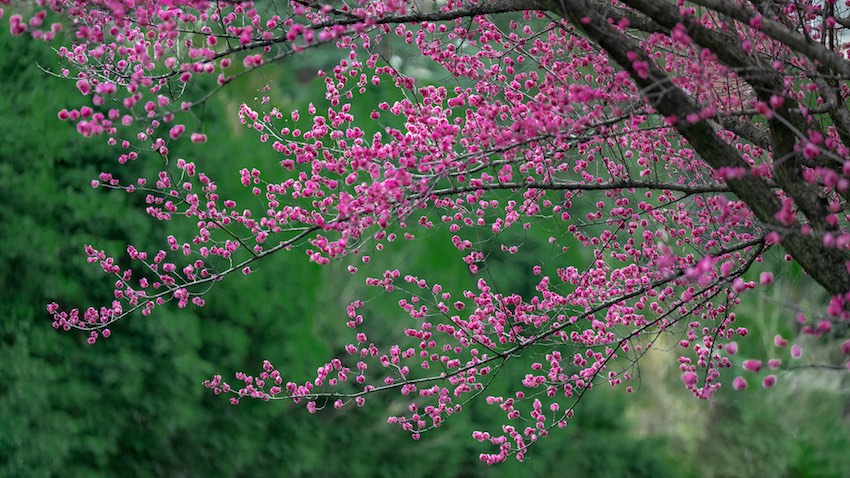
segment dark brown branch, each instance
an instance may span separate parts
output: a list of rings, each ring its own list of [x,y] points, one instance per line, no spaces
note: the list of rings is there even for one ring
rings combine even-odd
[[[629,28],[638,30],[647,33],[669,33],[669,29],[661,25],[656,21],[640,12],[612,5],[610,1],[602,0],[590,0],[592,7],[600,12],[604,12],[603,15],[611,19],[615,24],[624,19],[628,20],[629,24]]]
[[[682,16],[675,5],[666,1],[650,0],[624,0],[625,3],[640,11],[668,29],[672,29],[677,25],[684,26],[687,34],[699,45],[712,51],[722,63],[734,70],[743,80],[752,85],[755,91],[763,95],[773,91],[779,91],[782,85],[782,77],[775,71],[757,62],[756,58],[745,53],[741,47],[739,39],[730,35],[725,35],[718,31],[708,29],[697,22],[694,18]]]
[[[731,68],[745,81],[752,86],[760,100],[767,101],[772,94],[781,94],[783,87],[783,78],[775,71],[756,62],[756,58],[745,53],[736,37],[725,36],[717,31],[707,29],[692,18],[682,16],[674,5],[663,1],[653,0],[623,0],[628,4],[664,26],[671,29],[678,25],[683,26],[690,37],[699,45],[712,51],[722,63]],[[797,141],[789,121],[797,131],[803,130],[803,122],[800,116],[791,112],[785,107],[776,112],[784,118],[774,118],[769,121],[770,144],[774,157],[774,166],[777,181],[794,200],[800,209],[817,229],[825,230],[829,229],[826,219],[828,212],[825,202],[819,197],[816,187],[802,181],[801,172],[800,155],[793,149]]]
[[[633,189],[665,190],[682,192],[688,194],[721,193],[732,191],[727,185],[693,185],[675,184],[647,181],[619,181],[607,183],[589,183],[571,182],[549,183],[531,183],[527,182],[493,183],[481,185],[477,187],[473,186],[456,187],[432,191],[429,196],[444,196],[484,190],[501,190],[526,189],[568,191],[589,191]]]
[[[838,90],[837,85],[830,84],[825,78],[820,75],[813,75],[813,79],[817,85],[821,96],[825,99],[829,114],[844,145],[850,145],[850,112],[841,97],[840,91]]]
[[[741,120],[737,117],[720,115],[717,120],[722,128],[731,131],[740,137],[750,141],[755,145],[767,150],[770,146],[770,140],[767,132],[759,128],[751,122]]]
[[[744,24],[749,24],[752,19],[758,16],[761,25],[759,30],[775,40],[804,55],[823,64],[835,72],[845,77],[850,77],[850,63],[832,50],[811,41],[801,34],[788,28],[780,23],[767,18],[761,17],[759,13],[726,0],[690,0],[696,4],[711,9],[728,16]]]
[[[677,130],[712,168],[717,169],[727,167],[746,168],[747,164],[733,147],[720,139],[707,120],[692,123],[681,120],[688,115],[697,113],[697,108],[686,94],[673,83],[667,75],[662,72],[635,41],[615,29],[601,15],[590,8],[587,0],[548,0],[547,5],[551,11],[560,12],[591,39],[607,51],[610,57],[627,71],[657,111],[668,118],[678,118],[673,125]],[[789,233],[783,240],[783,244],[807,272],[831,293],[838,294],[850,290],[850,275],[842,265],[847,259],[845,252],[825,247],[822,241],[814,237]],[[780,209],[780,202],[766,182],[757,177],[748,175],[741,178],[727,181],[733,192],[746,203],[760,221],[771,227],[784,227],[774,216]],[[634,65],[638,61],[646,63],[646,70],[639,73]]]
[[[829,213],[826,201],[820,196],[817,186],[805,182],[802,178],[802,154],[794,148],[798,141],[794,134],[786,123],[791,114],[787,107],[783,106],[776,111],[773,117],[768,120],[771,142],[771,150],[773,155],[774,179],[793,200],[798,208],[808,219],[811,225],[817,230],[821,231],[835,229],[827,224],[826,217]]]
[[[401,15],[392,15],[374,19],[376,24],[393,24],[446,21],[483,15],[518,12],[529,10],[542,10],[544,5],[538,0],[488,0],[449,11],[437,11],[425,13],[417,12]],[[352,25],[365,21],[358,18],[345,17],[347,18],[332,19],[328,21],[311,25],[311,29],[321,29],[332,26],[341,25]]]

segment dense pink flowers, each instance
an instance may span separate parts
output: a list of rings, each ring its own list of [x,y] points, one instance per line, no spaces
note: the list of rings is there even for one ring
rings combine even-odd
[[[474,432],[473,438],[494,448],[479,458],[490,464],[524,456],[532,443],[567,425],[581,399],[602,384],[634,391],[635,363],[668,332],[679,352],[676,360],[684,387],[697,398],[708,399],[721,388],[721,371],[739,366],[755,374],[764,368],[760,359],[735,360],[748,334],[734,308],[786,274],[768,271],[779,245],[831,293],[825,309],[796,317],[805,340],[826,340],[848,320],[850,295],[830,282],[850,272],[850,260],[834,260],[850,248],[846,202],[850,184],[850,145],[826,106],[846,100],[847,92],[819,79],[811,64],[850,76],[846,60],[825,47],[818,27],[802,45],[770,31],[772,23],[742,5],[714,16],[658,2],[676,17],[624,9],[661,23],[647,31],[625,19],[608,19],[579,0],[563,3],[564,12],[542,12],[541,2],[441,2],[422,19],[422,2],[375,0],[341,3],[338,11],[321,2],[282,2],[279,11],[249,2],[211,2],[207,0],[73,2],[45,0],[41,8],[9,16],[10,31],[52,42],[62,30],[52,19],[61,12],[74,22],[73,36],[56,49],[82,98],[56,115],[86,137],[99,137],[116,148],[117,173],[103,171],[90,185],[138,194],[152,220],[185,222],[193,233],[169,235],[150,252],[128,245],[123,259],[88,245],[85,256],[109,277],[115,299],[103,306],[66,310],[55,304],[47,306],[55,328],[84,330],[89,344],[111,335],[117,321],[173,303],[178,307],[204,307],[206,294],[227,277],[253,274],[267,256],[296,249],[316,265],[345,260],[346,276],[393,298],[397,341],[368,329],[367,302],[356,300],[340,315],[351,334],[340,355],[317,367],[315,376],[289,379],[266,360],[257,375],[238,373],[232,385],[217,375],[205,385],[237,405],[242,398],[293,400],[311,412],[366,405],[370,393],[398,393],[405,406],[386,420],[418,439],[478,396],[505,418],[500,430]],[[278,157],[279,167],[264,168],[239,161],[232,171],[207,171],[204,156],[174,158],[175,144],[216,143],[204,133],[204,104],[217,90],[243,75],[319,48],[337,49],[338,63],[317,73],[325,93],[297,110],[271,86],[240,106],[233,119]],[[394,242],[442,239],[468,273],[440,283],[439,271],[420,277],[386,257]],[[403,42],[449,82],[436,82],[376,53],[378,42]],[[522,367],[521,356],[531,362],[503,397],[482,393],[500,367]],[[525,281],[522,290],[503,290],[498,260],[517,260]],[[776,12],[791,24],[819,25],[820,5],[804,1],[806,13]],[[139,160],[158,165],[151,177],[127,178],[120,166]],[[238,198],[222,178],[232,174],[251,201]],[[797,339],[785,332],[772,340],[777,348]],[[504,8],[516,10],[504,23],[495,18]],[[735,376],[732,389],[745,389],[748,382]],[[766,375],[761,385],[773,387],[777,376]],[[769,370],[782,368],[780,359],[767,360]],[[801,345],[792,345],[791,358],[801,358]],[[805,262],[809,255],[833,259]],[[811,266],[828,262],[827,272]]]

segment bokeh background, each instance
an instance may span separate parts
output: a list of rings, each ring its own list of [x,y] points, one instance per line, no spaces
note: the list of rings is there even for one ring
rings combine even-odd
[[[220,283],[203,309],[162,307],[151,318],[136,317],[115,325],[112,337],[89,347],[83,334],[55,332],[44,306],[52,300],[71,307],[110,302],[112,281],[84,259],[83,246],[87,243],[121,257],[128,241],[149,251],[164,247],[165,226],[189,233],[191,225],[161,224],[144,214],[143,196],[90,188],[90,181],[102,170],[115,170],[115,152],[102,138],[84,139],[55,116],[59,108],[83,106],[72,82],[44,74],[38,66],[56,71],[55,54],[47,45],[0,30],[0,477],[248,477],[500,477],[523,476],[624,477],[850,477],[850,383],[845,372],[814,369],[780,371],[778,386],[764,391],[753,374],[747,391],[734,392],[726,385],[711,402],[697,401],[682,387],[676,365],[675,338],[642,360],[637,394],[599,387],[583,401],[568,428],[535,445],[523,464],[512,462],[490,468],[478,461],[478,454],[489,449],[471,439],[472,430],[495,429],[497,414],[480,402],[417,442],[385,421],[387,411],[403,406],[396,396],[373,398],[364,408],[310,414],[292,403],[244,401],[236,408],[201,385],[215,373],[253,372],[268,358],[294,381],[303,381],[348,341],[344,307],[357,296],[370,299],[367,318],[374,336],[399,337],[404,319],[391,299],[377,295],[345,272],[346,261],[319,267],[309,263],[301,251],[278,255],[261,264],[253,275]],[[172,147],[172,156],[190,158],[215,176],[222,189],[248,202],[251,194],[238,186],[239,168],[276,168],[275,152],[237,121],[238,105],[270,84],[272,101],[283,109],[304,108],[311,99],[324,97],[323,83],[313,78],[317,68],[334,64],[339,53],[331,48],[269,68],[232,84],[207,104],[198,126],[211,138],[205,147]],[[752,332],[740,345],[747,358],[790,357],[772,346],[774,334],[796,337],[795,313],[823,308],[824,296],[776,253],[759,266],[777,271],[778,283],[739,307],[738,318]],[[474,280],[449,244],[443,230],[409,244],[398,244],[376,257],[374,270],[402,264],[406,272],[441,281],[448,288],[470,287]],[[541,260],[583,260],[579,249],[572,258],[557,257],[529,236],[529,246],[513,257],[493,253],[486,264],[497,287],[531,292],[530,267]],[[434,82],[449,81],[400,48],[384,53],[403,69]],[[803,364],[832,359],[827,337],[807,344]],[[159,165],[141,160],[129,166],[130,174],[147,175]],[[526,372],[514,369],[493,385],[497,393]],[[396,91],[371,91],[365,100],[392,100]],[[374,106],[364,102],[354,107],[365,118]]]

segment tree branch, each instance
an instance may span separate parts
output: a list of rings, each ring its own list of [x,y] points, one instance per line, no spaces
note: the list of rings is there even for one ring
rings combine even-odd
[[[457,19],[484,15],[517,12],[532,10],[540,10],[544,8],[539,0],[488,0],[447,11],[438,11],[426,13],[419,12],[401,15],[392,15],[373,19],[376,25],[391,24],[429,22],[448,21]],[[310,25],[311,29],[322,29],[328,27],[341,25],[343,26],[357,24],[365,21],[365,19],[347,17],[339,19],[334,19]]]
[[[748,167],[735,148],[721,140],[707,121],[689,122],[683,120],[687,115],[697,113],[697,109],[688,96],[667,77],[643,51],[637,43],[611,26],[603,16],[589,8],[588,0],[548,0],[548,6],[553,11],[561,13],[608,52],[610,57],[624,68],[643,91],[644,95],[658,112],[671,119],[675,119],[674,125],[677,130],[712,168],[717,169],[725,167],[740,168]],[[825,247],[819,238],[797,234],[788,234],[783,240],[783,244],[807,272],[832,294],[839,294],[850,290],[850,275],[842,265],[848,260],[847,255],[842,251]],[[779,200],[765,181],[752,175],[747,175],[741,178],[729,180],[728,183],[734,193],[744,201],[760,221],[770,226],[784,227],[775,217],[781,206]],[[639,73],[634,66],[639,61],[646,64],[646,70]]]
[[[707,185],[703,186],[665,183],[649,181],[619,181],[608,183],[587,183],[575,182],[553,183],[540,183],[518,182],[486,184],[477,187],[469,186],[448,188],[432,191],[430,196],[443,196],[471,192],[479,190],[500,190],[525,189],[568,191],[582,191],[632,189],[666,190],[682,192],[689,194],[716,193],[731,192],[730,187],[723,185]]]
[[[846,77],[850,77],[850,62],[840,56],[833,51],[812,41],[796,31],[792,31],[782,24],[762,16],[758,13],[741,6],[725,0],[690,0],[697,4],[724,14],[744,24],[750,24],[752,19],[760,23],[759,30],[775,40],[804,55],[820,62],[835,72]]]

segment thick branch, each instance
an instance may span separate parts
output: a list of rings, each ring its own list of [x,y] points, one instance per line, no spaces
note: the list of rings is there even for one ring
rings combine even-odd
[[[721,116],[716,119],[723,128],[728,130],[745,139],[750,141],[755,145],[767,150],[770,146],[770,140],[767,132],[759,128],[751,122],[741,120],[737,117],[727,116]]]
[[[813,42],[798,32],[790,30],[780,23],[763,17],[758,13],[742,6],[725,0],[690,0],[696,4],[717,11],[745,24],[749,24],[754,18],[760,25],[759,30],[775,40],[804,55],[820,62],[835,72],[846,77],[850,77],[850,63],[832,50]]]
[[[688,17],[682,17],[672,4],[656,0],[625,0],[626,3],[638,9],[661,24],[671,29],[678,24],[684,25],[687,32],[696,43],[711,50],[721,62],[735,70],[741,78],[753,86],[756,93],[762,101],[767,101],[771,94],[781,94],[783,87],[783,79],[777,72],[755,62],[753,57],[744,52],[736,38],[723,37],[715,31],[709,30]],[[819,197],[816,187],[802,181],[800,155],[793,150],[796,143],[794,133],[788,124],[789,120],[798,131],[802,129],[803,119],[785,107],[776,112],[783,117],[769,120],[770,141],[773,154],[777,182],[792,198],[814,227],[820,230],[830,229],[825,219],[828,213],[825,202]]]
[[[829,114],[843,143],[850,146],[850,112],[841,97],[837,86],[829,84],[829,82],[819,74],[812,75],[818,87],[818,91],[826,101],[826,105],[829,110]]]
[[[629,28],[638,30],[647,33],[669,33],[669,28],[661,25],[655,20],[640,12],[612,5],[610,1],[602,0],[590,0],[592,7],[600,12],[604,12],[603,15],[611,19],[615,24],[624,19],[628,20],[629,24]]]
[[[826,202],[819,194],[817,187],[804,181],[802,177],[802,155],[794,148],[797,142],[793,133],[785,123],[785,119],[790,113],[787,108],[783,106],[775,114],[773,118],[769,119],[769,126],[771,141],[771,150],[773,155],[774,175],[775,180],[794,201],[797,206],[805,215],[816,230],[831,230],[835,228],[827,224],[826,217],[829,213]]]
[[[716,30],[709,30],[697,22],[694,18],[682,16],[674,5],[665,1],[653,0],[624,0],[625,3],[642,12],[650,18],[667,28],[672,29],[677,25],[684,26],[687,34],[699,45],[712,51],[722,63],[734,70],[739,76],[753,87],[757,94],[764,95],[774,91],[778,92],[782,85],[782,77],[775,71],[755,61],[755,57],[746,54],[741,47],[738,38],[722,34]]]
[[[624,68],[643,91],[644,95],[658,112],[670,118],[683,118],[698,111],[691,99],[668,78],[643,51],[637,43],[608,24],[607,20],[591,9],[586,0],[549,0],[548,5],[552,11],[560,12],[608,52],[611,58]],[[842,265],[848,260],[844,253],[835,249],[825,247],[819,238],[797,234],[789,234],[783,239],[783,244],[807,272],[831,293],[838,294],[850,290],[850,276]],[[734,148],[720,139],[707,121],[691,123],[678,119],[674,124],[677,130],[713,169],[726,167],[742,168],[748,166]],[[733,192],[746,203],[760,221],[770,226],[778,228],[783,227],[774,216],[780,209],[780,202],[766,182],[752,175],[747,175],[741,178],[727,181]],[[637,62],[645,63],[646,69],[638,72],[635,66]]]
[[[662,25],[671,29],[678,25],[684,26],[689,36],[699,45],[712,51],[722,63],[736,71],[739,76],[753,87],[756,93],[762,101],[767,101],[771,94],[781,94],[783,87],[783,78],[777,72],[758,63],[754,58],[743,51],[737,38],[722,35],[716,31],[707,29],[691,18],[680,15],[677,8],[667,2],[655,0],[623,0],[629,5],[639,10]],[[795,139],[793,131],[786,122],[790,121],[798,130],[802,129],[802,118],[786,109],[777,113],[784,117],[784,122],[777,119],[770,120],[770,135],[777,181],[793,199],[812,224],[819,230],[829,229],[826,220],[827,211],[825,202],[819,198],[817,188],[802,181],[800,159],[799,154],[794,152]]]

